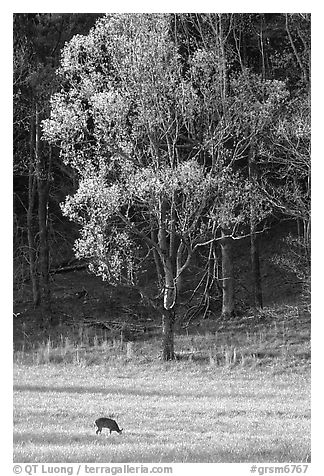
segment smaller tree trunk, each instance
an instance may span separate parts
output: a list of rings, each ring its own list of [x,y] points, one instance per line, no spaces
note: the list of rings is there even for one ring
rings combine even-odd
[[[27,228],[28,242],[29,264],[29,270],[32,287],[33,303],[35,307],[39,306],[40,302],[40,293],[38,277],[37,272],[37,262],[35,244],[33,229],[33,202],[29,202],[27,214]]]
[[[48,209],[49,187],[49,177],[51,157],[50,156],[51,150],[49,153],[48,161],[44,156],[41,146],[40,135],[40,122],[38,109],[36,105],[36,124],[35,145],[35,149],[37,169],[38,210],[39,240],[39,262],[40,274],[41,296],[42,308],[46,313],[50,312],[50,294],[49,271],[49,254],[48,231]]]
[[[262,292],[261,277],[260,269],[259,252],[259,248],[258,239],[255,232],[255,227],[251,222],[250,239],[250,247],[251,265],[253,284],[253,290],[254,304],[256,308],[262,308],[263,306]]]
[[[257,233],[256,235],[257,227],[256,212],[254,199],[252,196],[250,203],[250,254],[251,268],[253,287],[253,303],[256,308],[263,308],[262,291],[261,274],[260,270],[259,247]],[[249,155],[249,178],[252,184],[256,181],[257,177],[257,172],[255,160],[255,154],[254,143],[250,144]]]
[[[27,221],[27,234],[28,242],[29,264],[30,277],[32,286],[33,302],[35,307],[40,305],[40,293],[38,277],[37,262],[37,257],[35,240],[34,229],[33,216],[35,203],[36,187],[35,164],[34,147],[35,149],[35,125],[34,118],[31,118],[30,131],[30,144],[29,167],[28,190],[28,198]]]
[[[47,207],[48,187],[46,182],[42,180],[38,180],[38,209],[39,231],[39,254],[40,276],[40,280],[42,296],[42,303],[44,306],[44,310],[49,310],[50,304],[50,295],[49,272],[49,249],[47,233]]]
[[[234,290],[233,264],[232,261],[232,239],[226,235],[228,235],[227,230],[222,230],[221,248],[222,260],[222,288],[223,292],[222,309],[222,313],[223,317],[231,317],[235,315]]]

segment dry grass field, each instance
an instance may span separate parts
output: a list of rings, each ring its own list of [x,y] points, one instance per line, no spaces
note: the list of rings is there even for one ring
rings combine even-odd
[[[306,367],[298,370],[267,368],[228,368],[187,361],[167,363],[155,362],[138,364],[125,361],[119,364],[86,365],[51,363],[39,365],[27,365],[23,363],[14,363],[14,462],[244,462],[305,462],[310,456],[310,374]],[[102,435],[95,435],[94,420],[101,416],[112,416],[124,430],[121,435],[104,430]]]

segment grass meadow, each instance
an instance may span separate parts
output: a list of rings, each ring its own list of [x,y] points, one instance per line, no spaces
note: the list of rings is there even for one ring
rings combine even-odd
[[[118,363],[110,362],[88,365],[83,363],[49,362],[34,364],[14,362],[14,462],[87,462],[92,463],[139,462],[304,462],[310,459],[310,373],[306,366],[299,369],[282,369],[272,366],[266,368],[235,366],[220,366],[192,361],[178,361],[167,363],[156,361],[140,363],[125,360]],[[94,420],[102,415],[115,418],[124,432],[120,435],[104,429],[101,436],[95,434]]]

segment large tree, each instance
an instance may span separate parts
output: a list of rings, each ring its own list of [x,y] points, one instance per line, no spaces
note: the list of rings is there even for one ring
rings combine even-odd
[[[89,258],[91,270],[112,282],[135,283],[143,260],[153,254],[156,266],[157,281],[162,284],[163,304],[162,319],[164,360],[174,358],[173,338],[175,311],[183,274],[197,249],[218,239],[224,242],[229,236],[216,237],[214,230],[228,219],[234,228],[245,216],[246,198],[250,193],[250,186],[230,167],[225,167],[221,154],[211,160],[205,160],[206,145],[197,139],[197,123],[201,118],[201,102],[192,74],[185,74],[183,61],[174,38],[172,15],[108,15],[100,21],[87,37],[75,36],[63,51],[60,72],[65,88],[53,97],[51,119],[44,123],[45,138],[60,145],[63,160],[77,170],[80,177],[79,189],[75,195],[67,198],[63,213],[82,224],[81,237],[76,244],[77,256]],[[202,123],[202,128],[208,128],[208,123]],[[206,131],[202,130],[198,134],[203,137]]]

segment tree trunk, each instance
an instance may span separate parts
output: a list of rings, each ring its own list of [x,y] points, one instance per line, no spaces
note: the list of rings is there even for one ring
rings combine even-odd
[[[48,184],[43,180],[38,180],[38,211],[39,233],[39,256],[40,278],[41,293],[42,297],[42,302],[44,305],[44,309],[48,310],[50,305],[50,296],[49,273],[49,251],[47,227],[47,212]]]
[[[164,361],[172,360],[175,358],[174,349],[174,330],[175,314],[174,309],[163,309],[162,322],[162,357]]]
[[[158,237],[158,241],[161,252],[160,258],[163,266],[164,280],[163,312],[162,319],[162,352],[163,360],[170,360],[174,359],[174,325],[175,315],[174,308],[176,301],[176,285],[174,281],[174,269],[173,265],[174,259],[170,254],[170,246],[168,247],[165,224],[166,220],[167,204],[161,199],[160,207],[160,211]],[[173,239],[170,236],[170,241]]]
[[[222,260],[222,289],[223,293],[222,308],[222,317],[231,317],[235,315],[234,292],[233,264],[232,261],[232,238],[227,236],[229,234],[226,230],[222,230],[221,248]]]
[[[152,249],[155,265],[157,277],[158,287],[160,289],[164,288],[163,287],[163,271],[161,262],[160,257],[156,249],[153,246],[153,251]],[[151,237],[152,241],[157,242],[157,234],[152,223],[151,224]]]
[[[50,295],[49,272],[49,254],[48,231],[48,208],[49,186],[49,176],[50,158],[46,161],[41,149],[40,136],[40,130],[39,113],[36,106],[36,123],[35,148],[37,168],[38,209],[39,241],[39,260],[40,276],[41,298],[42,306],[44,311],[49,312],[50,310]]]
[[[255,232],[255,226],[251,220],[250,237],[250,247],[251,265],[253,285],[253,290],[254,306],[257,308],[262,308],[263,306],[262,292],[261,277],[260,269],[259,252],[259,247],[258,240],[257,236]]]
[[[163,304],[162,325],[162,350],[163,360],[170,360],[174,359],[174,329],[175,313],[174,308],[176,300],[176,290],[173,277],[171,260],[167,260],[164,266],[165,281],[164,298]]]
[[[27,228],[28,242],[29,264],[29,269],[31,282],[32,286],[33,302],[35,307],[40,304],[40,294],[38,278],[37,273],[37,255],[35,245],[33,226],[33,210],[34,198],[29,200],[27,214]],[[32,183],[32,189],[30,195],[34,196],[33,188],[34,188]]]
[[[262,290],[261,275],[260,270],[259,249],[258,238],[256,232],[257,225],[256,224],[256,213],[254,199],[255,198],[251,197],[250,204],[250,254],[251,268],[253,288],[253,303],[256,308],[263,308]],[[249,154],[249,177],[251,184],[255,183],[256,179],[256,166],[254,156],[254,144],[252,143],[250,147]]]
[[[33,215],[35,202],[36,188],[35,163],[34,155],[35,141],[35,125],[34,118],[31,119],[30,142],[29,170],[28,187],[28,198],[27,221],[28,252],[29,254],[29,270],[32,287],[33,303],[36,308],[40,303],[40,294],[37,267],[37,257],[35,239],[34,230]]]

